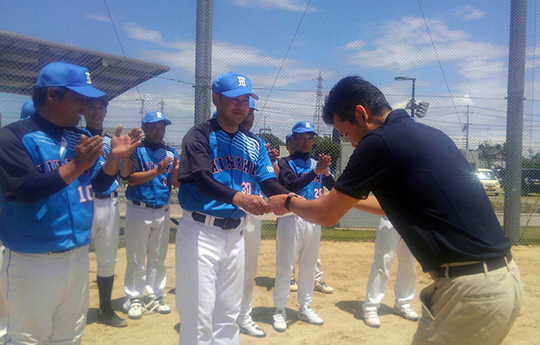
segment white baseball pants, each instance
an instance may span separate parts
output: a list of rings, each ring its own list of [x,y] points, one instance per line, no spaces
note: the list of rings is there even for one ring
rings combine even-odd
[[[0,291],[7,302],[7,313],[0,314],[0,325],[7,325],[6,344],[15,344],[19,345],[32,344],[80,344],[86,324],[86,318],[88,307],[88,277],[89,273],[88,254],[88,246],[84,246],[62,253],[40,254],[28,254],[5,250],[4,263],[0,272]]]
[[[396,281],[394,289],[395,297],[395,305],[400,308],[409,306],[415,295],[416,289],[416,260],[389,220],[385,217],[380,217],[375,243],[375,251],[367,286],[366,297],[363,307],[364,311],[376,311],[379,307],[385,293],[394,257],[397,250],[398,262],[398,267]]]
[[[315,268],[317,260],[321,235],[321,226],[307,221],[294,215],[279,218],[277,223],[276,246],[276,276],[273,297],[276,308],[281,309],[285,309],[290,290],[290,277],[297,258],[298,256],[298,289],[297,296],[300,307],[310,305],[312,301],[314,282]]]
[[[240,313],[237,322],[239,326],[242,326],[248,324],[252,321],[251,315],[252,309],[252,300],[254,295],[255,285],[255,280],[257,269],[258,257],[260,249],[261,237],[261,220],[254,216],[248,214],[246,217],[246,223],[244,235],[245,249],[245,262],[244,285]]]
[[[100,199],[94,197],[94,212],[91,231],[94,246],[96,254],[97,268],[97,275],[101,277],[109,277],[114,275],[115,266],[117,261],[117,250],[119,242],[119,230],[120,226],[119,217],[119,211],[116,198]]]
[[[166,283],[166,270],[164,262],[166,257],[168,245],[170,229],[170,213],[168,205],[159,209],[154,209],[132,204],[133,203],[127,202],[125,225],[125,238],[127,263],[124,286],[127,298],[124,304],[124,308],[128,308],[131,300],[135,298],[143,299],[144,293],[145,286],[149,294],[157,297],[161,297],[165,295],[164,290]]]
[[[190,211],[184,211],[183,216],[180,220],[176,236],[176,300],[181,322],[181,327],[179,343],[183,345],[230,345],[239,343],[239,328],[236,322],[239,314],[244,280],[244,234],[245,220],[235,229],[226,230],[213,226],[213,217],[207,216],[207,222],[201,223],[192,219]]]

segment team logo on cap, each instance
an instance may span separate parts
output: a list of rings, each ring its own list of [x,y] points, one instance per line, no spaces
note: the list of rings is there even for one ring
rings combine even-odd
[[[89,72],[85,72],[87,79],[87,84],[92,84],[91,81],[90,74]]]
[[[310,128],[311,126],[309,122],[306,122],[305,125],[306,128]]]
[[[245,79],[245,77],[239,76],[237,76],[238,82],[238,86],[241,87],[247,87]]]
[[[160,112],[156,112],[157,118],[162,118],[162,113]]]

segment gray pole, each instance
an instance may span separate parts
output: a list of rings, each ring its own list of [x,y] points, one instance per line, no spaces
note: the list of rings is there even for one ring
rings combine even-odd
[[[209,119],[211,111],[211,74],[212,70],[211,66],[212,54],[212,14],[213,0],[197,0],[196,36],[196,42],[195,91],[195,108],[194,123],[197,124],[205,121]]]
[[[522,158],[523,114],[525,53],[526,47],[526,34],[527,0],[512,0],[511,7],[509,53],[509,63],[507,109],[506,162],[504,195],[504,230],[506,234],[513,243],[519,242],[519,235],[521,204],[521,180]]]
[[[469,150],[469,105],[466,106],[467,110],[466,115],[467,115],[466,120],[466,150]]]
[[[416,105],[415,100],[415,82],[416,78],[412,78],[412,91],[411,108],[411,117],[414,118]]]

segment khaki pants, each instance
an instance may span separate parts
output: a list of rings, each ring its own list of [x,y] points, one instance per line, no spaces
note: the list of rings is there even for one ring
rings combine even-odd
[[[443,277],[438,279],[431,285],[425,288],[419,296],[422,303],[422,316],[412,342],[413,345],[428,344],[491,345],[500,344],[509,332],[519,313],[522,301],[523,291],[519,270],[513,259],[507,266],[485,273],[457,277],[448,279]]]

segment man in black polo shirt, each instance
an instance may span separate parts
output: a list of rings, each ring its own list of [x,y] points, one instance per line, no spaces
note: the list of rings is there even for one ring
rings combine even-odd
[[[290,195],[270,197],[273,211],[280,214],[290,210],[307,220],[324,225],[332,226],[352,207],[375,211],[374,200],[367,197],[371,191],[378,200],[382,208],[425,271],[435,279],[434,283],[422,291],[423,314],[412,344],[498,344],[505,338],[519,313],[523,291],[518,268],[510,253],[511,243],[503,232],[480,182],[475,177],[472,169],[450,138],[437,129],[411,121],[405,110],[392,110],[380,90],[360,77],[346,77],[336,84],[327,98],[324,110],[324,121],[332,125],[356,147],[341,177],[337,180],[334,189],[324,198],[308,201]]]

